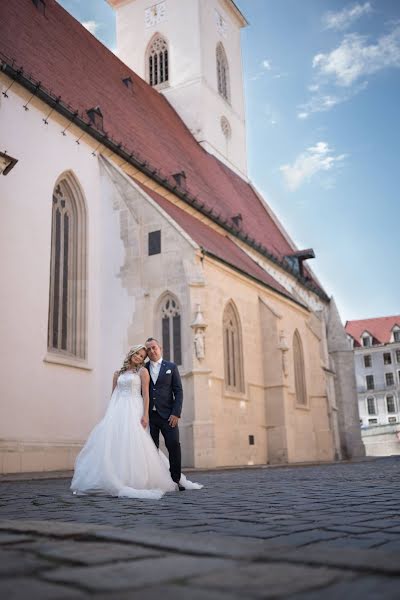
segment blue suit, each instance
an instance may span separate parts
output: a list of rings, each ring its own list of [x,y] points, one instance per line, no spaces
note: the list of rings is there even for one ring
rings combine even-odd
[[[163,360],[161,364],[158,377],[155,385],[151,377],[150,360],[146,365],[150,375],[149,392],[149,409],[150,433],[157,448],[159,447],[159,434],[161,430],[169,455],[171,477],[177,484],[181,476],[181,449],[179,439],[179,431],[178,426],[172,428],[167,419],[172,415],[180,417],[182,408],[183,398],[183,392],[181,380],[177,365],[172,362]]]
[[[149,407],[150,416],[153,411],[153,407],[155,407],[159,415],[165,419],[169,418],[171,414],[180,417],[181,415],[183,399],[183,392],[181,380],[177,365],[175,363],[163,360],[161,364],[159,373],[155,386],[152,382],[150,368],[150,361],[145,365],[149,372],[150,377],[149,398],[150,400]]]

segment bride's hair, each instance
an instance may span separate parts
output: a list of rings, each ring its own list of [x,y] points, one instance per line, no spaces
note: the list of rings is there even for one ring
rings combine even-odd
[[[120,375],[126,371],[131,368],[131,357],[142,349],[146,350],[145,346],[141,344],[139,344],[132,347],[127,354],[125,358],[122,366],[120,370],[119,371],[119,375]]]

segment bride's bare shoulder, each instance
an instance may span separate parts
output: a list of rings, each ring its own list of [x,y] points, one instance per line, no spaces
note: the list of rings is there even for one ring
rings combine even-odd
[[[144,379],[149,379],[149,374],[148,369],[144,366],[142,366],[139,371],[139,375]]]

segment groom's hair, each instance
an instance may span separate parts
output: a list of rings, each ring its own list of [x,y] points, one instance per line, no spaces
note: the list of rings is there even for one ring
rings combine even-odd
[[[161,347],[160,342],[156,339],[154,337],[150,337],[148,338],[147,338],[145,343],[147,343],[153,341],[157,343],[159,347]]]

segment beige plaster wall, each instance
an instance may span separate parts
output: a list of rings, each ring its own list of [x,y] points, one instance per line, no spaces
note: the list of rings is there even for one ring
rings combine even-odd
[[[333,440],[328,415],[328,406],[325,375],[321,365],[320,350],[321,340],[306,326],[311,315],[308,311],[280,297],[274,293],[210,259],[205,259],[206,288],[202,292],[202,304],[208,325],[206,338],[207,350],[204,366],[210,369],[208,397],[195,398],[195,404],[207,402],[210,407],[209,412],[214,423],[215,441],[215,462],[216,466],[242,464],[261,464],[281,462],[329,461],[334,457]],[[241,320],[244,367],[245,390],[243,395],[225,391],[222,329],[223,309],[230,300],[234,302]],[[292,339],[296,328],[300,333],[303,343],[308,399],[307,407],[300,407],[296,404],[292,352]],[[289,344],[285,375],[282,353],[279,347],[279,335],[283,332]],[[270,316],[269,320],[260,310],[260,297]],[[255,446],[249,446],[249,435],[255,435]]]

